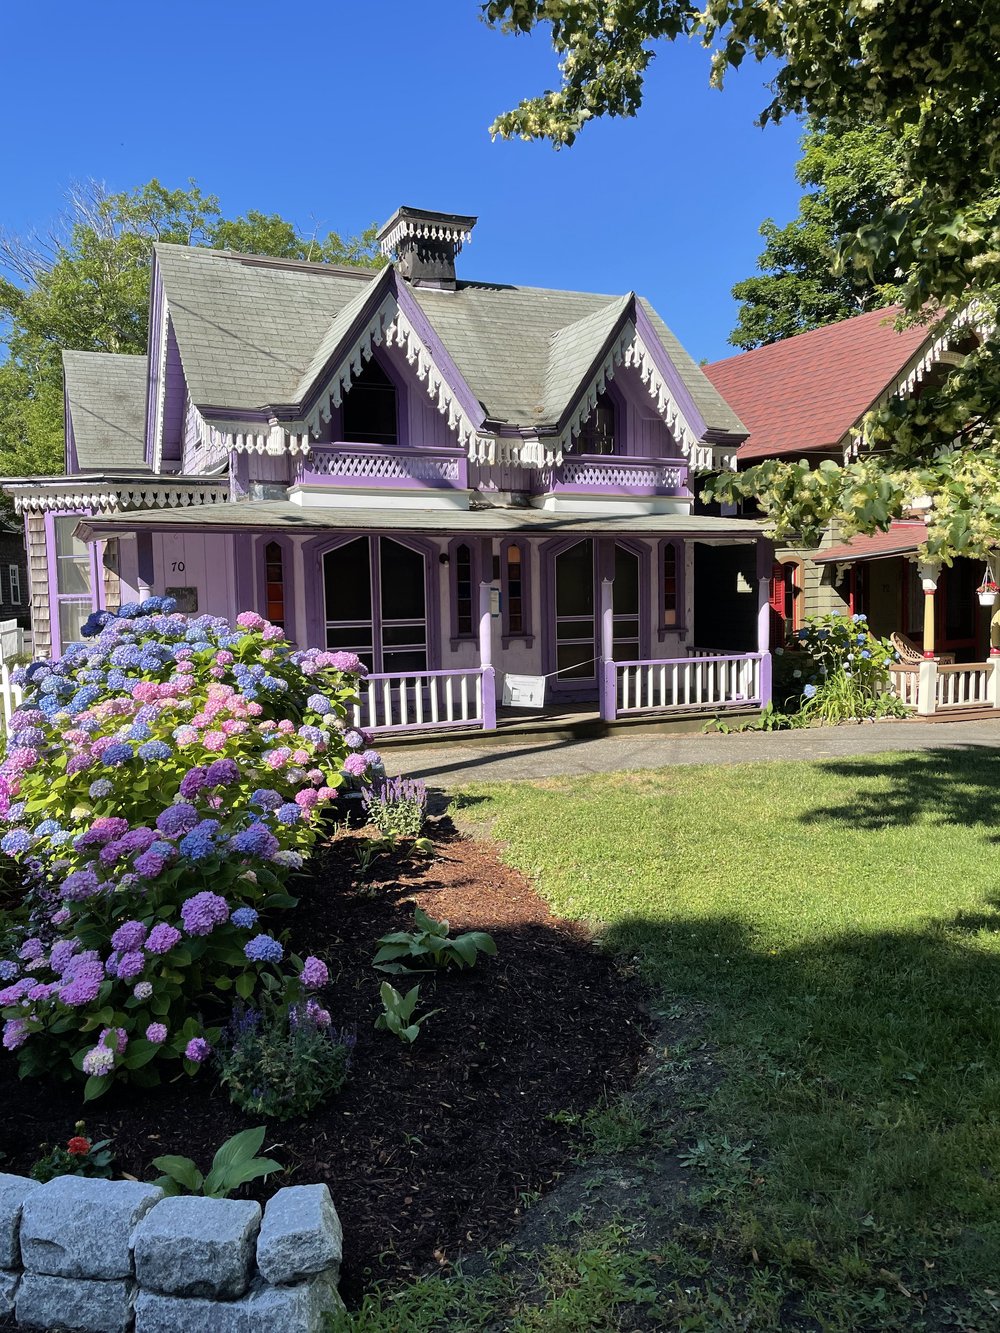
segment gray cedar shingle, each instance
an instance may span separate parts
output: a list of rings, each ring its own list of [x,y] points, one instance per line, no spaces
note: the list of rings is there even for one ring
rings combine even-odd
[[[80,470],[129,469],[145,470],[145,434],[147,357],[66,350],[62,353],[69,408]]]
[[[369,298],[377,299],[378,272],[272,261],[195,248],[158,244],[156,251],[189,390],[196,405],[230,408],[230,415],[276,403],[299,403]],[[630,297],[460,281],[455,292],[413,287],[412,293],[490,419],[527,427],[555,423],[582,385],[583,378]],[[739,420],[647,301],[640,301],[710,429],[730,433],[745,433]]]

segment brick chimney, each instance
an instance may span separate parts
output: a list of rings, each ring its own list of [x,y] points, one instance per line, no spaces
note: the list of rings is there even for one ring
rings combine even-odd
[[[412,285],[452,290],[456,287],[455,259],[465,241],[469,240],[477,217],[442,213],[401,206],[378,232],[381,253],[395,258],[401,275]]]

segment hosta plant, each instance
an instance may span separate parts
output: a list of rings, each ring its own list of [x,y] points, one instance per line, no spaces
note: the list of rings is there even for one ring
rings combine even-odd
[[[388,1031],[410,1045],[419,1037],[423,1023],[441,1011],[433,1010],[418,1016],[416,1011],[419,1000],[420,983],[412,987],[404,996],[388,982],[383,982],[380,988],[380,997],[384,1011],[375,1020],[375,1030]]]
[[[176,1155],[164,1155],[153,1159],[153,1166],[163,1173],[154,1182],[169,1196],[187,1193],[224,1199],[243,1184],[285,1170],[275,1159],[257,1156],[265,1137],[265,1127],[257,1127],[240,1132],[225,1142],[216,1153],[210,1170],[204,1175],[192,1158]]]
[[[285,885],[318,837],[323,813],[347,775],[363,776],[378,759],[364,734],[345,724],[361,663],[354,654],[293,650],[279,629],[252,612],[239,615],[235,626],[208,616],[190,620],[157,598],[91,618],[92,638],[53,662],[35,662],[19,674],[27,693],[11,722],[10,745],[0,768],[1,851],[19,862],[28,880],[26,923],[15,949],[0,959],[0,996],[4,1047],[18,1052],[22,1077],[51,1069],[88,1075],[87,1096],[99,1095],[119,1075],[147,1084],[181,1067],[194,1074],[211,1054],[235,997],[250,1001],[267,985],[292,1002],[309,990],[308,980],[283,974],[284,945],[275,930],[278,915],[295,904]]]
[[[453,938],[449,935],[450,923],[446,920],[436,920],[415,906],[414,919],[418,930],[411,932],[394,932],[381,937],[378,942],[381,946],[372,963],[380,971],[394,973],[450,967],[465,968],[475,966],[479,952],[493,956],[497,952],[495,942],[488,933],[480,931],[470,931]]]

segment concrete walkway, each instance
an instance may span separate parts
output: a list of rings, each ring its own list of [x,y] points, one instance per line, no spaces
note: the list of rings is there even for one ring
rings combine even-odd
[[[417,775],[439,788],[454,789],[469,781],[498,781],[658,768],[676,765],[735,764],[784,760],[813,761],[894,751],[947,749],[972,746],[1000,750],[1000,718],[950,723],[893,722],[769,733],[759,732],[670,736],[630,732],[595,740],[531,742],[525,737],[506,745],[461,742],[385,750],[387,772]]]

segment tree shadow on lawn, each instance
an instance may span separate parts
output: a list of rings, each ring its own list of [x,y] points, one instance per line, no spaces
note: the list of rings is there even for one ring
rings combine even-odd
[[[849,803],[817,808],[800,817],[804,824],[839,822],[855,829],[877,830],[908,825],[921,818],[936,824],[970,826],[996,823],[1000,812],[1000,754],[977,746],[954,746],[889,756],[862,757],[819,763],[822,773],[857,779],[858,785]]]
[[[1000,1327],[1000,1302],[995,1289],[1000,1263],[1000,1005],[1000,953],[972,945],[962,920],[935,922],[919,931],[852,932],[777,951],[762,948],[736,918],[622,921],[605,938],[610,947],[642,962],[664,994],[667,1037],[659,1102],[675,1106],[673,1137],[692,1186],[710,1199],[687,1204],[683,1215],[713,1259],[702,1285],[727,1294],[735,1310],[749,1310],[752,1290],[776,1283],[776,1300],[793,1303],[775,1326],[798,1329]],[[659,1246],[676,1210],[676,1197],[660,1198],[655,1172],[632,1189],[632,1220]],[[703,1079],[693,1091],[685,1083],[706,1038],[725,1076],[706,1098]],[[700,1043],[670,1039],[670,1022],[687,1023],[680,996],[708,1015]],[[953,1324],[953,1311],[976,1311],[977,1322]],[[885,1318],[887,1310],[903,1316],[900,1325]]]

